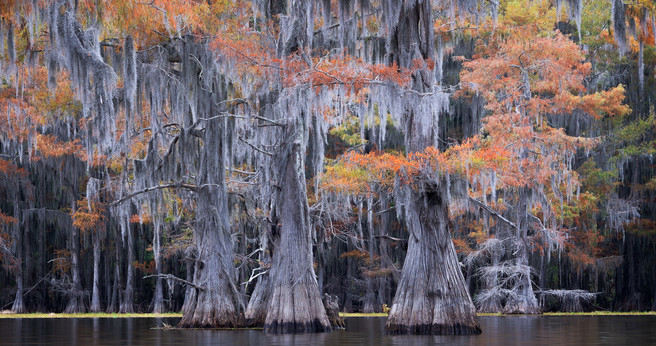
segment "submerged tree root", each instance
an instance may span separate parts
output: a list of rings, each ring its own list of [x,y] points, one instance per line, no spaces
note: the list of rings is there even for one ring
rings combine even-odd
[[[281,322],[277,320],[270,323],[265,324],[264,330],[271,333],[277,333],[281,334],[288,333],[310,333],[331,332],[332,330],[330,326],[326,326],[320,319],[315,319],[311,322]]]

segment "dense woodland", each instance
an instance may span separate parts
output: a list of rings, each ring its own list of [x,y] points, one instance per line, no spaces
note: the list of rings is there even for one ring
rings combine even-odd
[[[656,151],[654,98],[656,94],[656,4],[652,1],[596,0],[330,0],[314,1],[292,0],[1,0],[0,11],[0,310],[71,312],[183,311],[180,327],[264,326],[268,332],[319,332],[333,329],[335,304],[344,312],[388,312],[388,333],[479,334],[476,311],[536,315],[546,311],[656,310],[656,180],[652,158]]]

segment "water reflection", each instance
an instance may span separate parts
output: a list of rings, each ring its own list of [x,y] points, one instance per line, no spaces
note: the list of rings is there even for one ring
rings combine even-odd
[[[86,319],[0,319],[0,345],[166,345],[181,344],[186,346],[199,345],[357,345],[382,346],[391,345],[405,346],[428,345],[554,345],[560,346],[588,344],[611,345],[629,344],[640,345],[656,345],[656,316],[594,316],[562,317],[516,316],[504,317],[480,317],[483,334],[475,336],[393,336],[384,334],[384,318],[347,318],[347,329],[323,334],[274,335],[255,330],[222,331],[214,330],[170,330],[154,329],[165,323],[175,325],[178,320],[169,318],[129,319],[94,318]]]

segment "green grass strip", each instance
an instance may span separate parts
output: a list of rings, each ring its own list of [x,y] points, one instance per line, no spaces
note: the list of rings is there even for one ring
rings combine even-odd
[[[88,313],[67,314],[61,313],[34,313],[16,314],[1,312],[0,315],[0,319],[7,318],[144,318],[167,317],[182,317],[182,313],[165,313],[161,314],[143,313]]]

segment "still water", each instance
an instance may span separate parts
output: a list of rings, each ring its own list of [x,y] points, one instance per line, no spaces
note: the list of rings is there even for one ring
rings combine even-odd
[[[383,334],[385,318],[347,318],[347,329],[325,334],[273,335],[257,330],[224,331],[212,330],[170,330],[156,329],[164,322],[175,325],[177,318],[143,318],[45,319],[0,319],[0,345],[181,345],[185,346],[202,345],[368,345],[376,346],[391,345],[407,346],[444,344],[449,345],[599,345],[656,345],[656,316],[536,316],[532,317],[524,316],[491,316],[479,318],[483,334],[475,336],[393,336]]]

